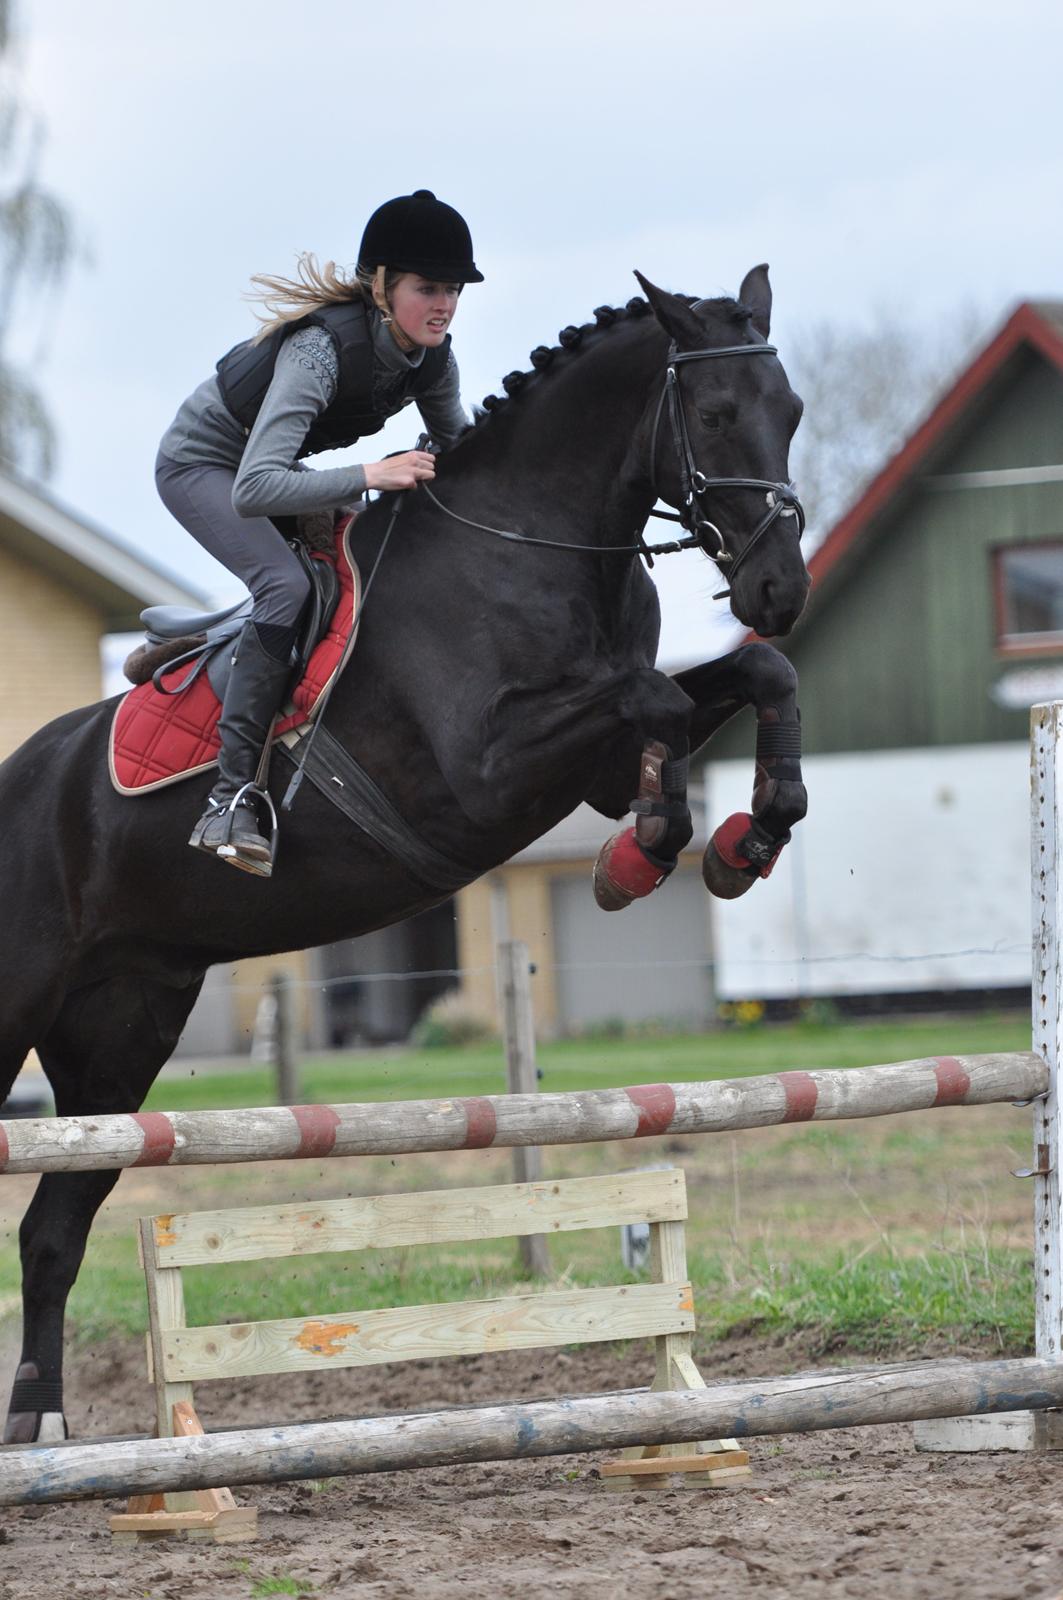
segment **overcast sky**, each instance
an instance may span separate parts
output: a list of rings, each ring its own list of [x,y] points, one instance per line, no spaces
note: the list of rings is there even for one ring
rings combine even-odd
[[[733,294],[749,265],[769,260],[776,299],[775,334],[785,361],[787,329],[820,318],[868,322],[881,307],[906,310],[921,327],[961,302],[998,321],[1023,297],[1063,295],[1063,124],[1059,91],[1063,14],[1059,0],[1014,0],[1007,8],[977,0],[750,0],[740,5],[537,0],[535,4],[328,0],[303,8],[276,0],[187,0],[165,7],[132,0],[21,0],[23,89],[49,129],[40,177],[69,202],[92,262],[74,272],[58,304],[25,317],[16,352],[35,361],[62,445],[53,490],[66,502],[215,597],[233,596],[233,583],[170,518],[155,497],[152,470],[158,440],[181,400],[254,325],[240,294],[254,271],[288,272],[300,248],[352,264],[366,214],[385,198],[427,185],[468,216],[485,283],[466,292],[454,330],[466,401],[477,400],[559,328],[635,291],[633,266],[674,290]],[[716,655],[727,639],[712,566],[695,555],[660,563],[667,658]],[[386,432],[382,449],[411,445],[418,424],[410,413]]]

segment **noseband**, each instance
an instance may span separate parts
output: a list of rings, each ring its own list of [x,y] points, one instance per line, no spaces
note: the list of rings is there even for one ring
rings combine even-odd
[[[805,528],[805,514],[793,483],[734,477],[708,477],[697,468],[683,406],[677,367],[685,362],[763,354],[777,355],[777,347],[769,344],[748,344],[679,352],[674,341],[670,344],[665,382],[655,413],[650,455],[651,477],[656,478],[657,445],[662,415],[666,403],[678,459],[682,499],[680,512],[651,511],[652,516],[680,523],[690,537],[660,551],[695,547],[706,548],[704,541],[708,531],[716,537],[717,549],[706,552],[722,568],[730,583],[757,543],[781,517],[797,518],[799,539]],[[701,497],[720,489],[764,490],[768,509],[737,556],[728,550],[719,527],[702,514]],[[720,592],[712,598],[727,598],[729,589]]]

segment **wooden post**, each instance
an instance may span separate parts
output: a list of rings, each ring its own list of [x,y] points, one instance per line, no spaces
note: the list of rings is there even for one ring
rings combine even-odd
[[[1061,1250],[1060,1124],[1061,1116],[1058,1074],[1063,1035],[1063,703],[1037,705],[1031,709],[1031,841],[1032,941],[1031,976],[1033,1050],[1048,1062],[1048,1088],[1033,1099],[1033,1155],[1031,1166],[1016,1177],[1032,1182],[1034,1221],[1035,1345],[1038,1358],[1063,1363],[1063,1254]],[[916,1449],[947,1451],[1063,1449],[1063,1411],[1016,1411],[991,1417],[975,1416],[915,1424]]]
[[[1048,1061],[1050,1076],[1047,1095],[1034,1101],[1033,1177],[1035,1221],[1036,1354],[1044,1359],[1063,1360],[1063,1265],[1061,1261],[1060,1104],[1058,1073],[1063,1034],[1063,812],[1063,704],[1034,706],[1031,716],[1031,843],[1033,935],[1032,962],[1033,1048]]]
[[[521,940],[502,941],[498,947],[498,982],[502,1005],[503,1037],[507,1068],[507,1089],[510,1094],[532,1094],[538,1091],[534,1021],[530,983],[531,967],[527,946]],[[524,1236],[518,1240],[518,1253],[522,1271],[528,1276],[549,1278],[551,1270],[548,1246],[544,1234]],[[538,1182],[542,1177],[542,1150],[538,1145],[514,1148],[514,1179],[518,1182]]]
[[[274,1062],[277,1105],[288,1106],[301,1103],[298,1059],[294,1044],[291,977],[288,973],[281,971],[271,975],[269,982],[270,990],[275,1006],[274,1043]]]

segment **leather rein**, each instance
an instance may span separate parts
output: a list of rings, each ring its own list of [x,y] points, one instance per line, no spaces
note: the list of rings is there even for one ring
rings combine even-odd
[[[652,568],[654,557],[700,547],[722,568],[731,581],[756,544],[781,517],[796,518],[799,539],[805,528],[805,515],[794,484],[742,477],[708,477],[697,468],[684,410],[677,367],[683,362],[761,354],[777,355],[777,347],[766,343],[738,345],[679,352],[674,340],[669,347],[665,380],[655,413],[650,452],[651,476],[655,473],[661,419],[666,405],[678,459],[683,507],[677,512],[651,510],[650,516],[679,523],[687,532],[688,538],[650,546],[640,532],[637,543],[620,546],[581,545],[536,537],[483,524],[463,516],[444,505],[426,482],[418,486],[437,508],[457,522],[511,542],[574,552],[642,556]],[[721,529],[701,513],[701,497],[718,489],[764,490],[768,509],[737,556],[728,551]],[[715,535],[717,550],[707,549],[704,541],[707,531]],[[726,598],[730,592],[728,588],[712,598]]]

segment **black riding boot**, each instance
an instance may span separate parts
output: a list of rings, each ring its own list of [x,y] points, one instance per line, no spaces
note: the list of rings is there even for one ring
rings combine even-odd
[[[291,673],[290,662],[278,660],[264,648],[256,623],[246,623],[234,650],[234,663],[226,690],[218,726],[221,738],[217,777],[206,808],[189,841],[190,845],[254,874],[268,877],[272,870],[276,821],[268,796],[254,786],[260,758]],[[269,839],[262,834],[258,807],[267,808],[273,825]]]

